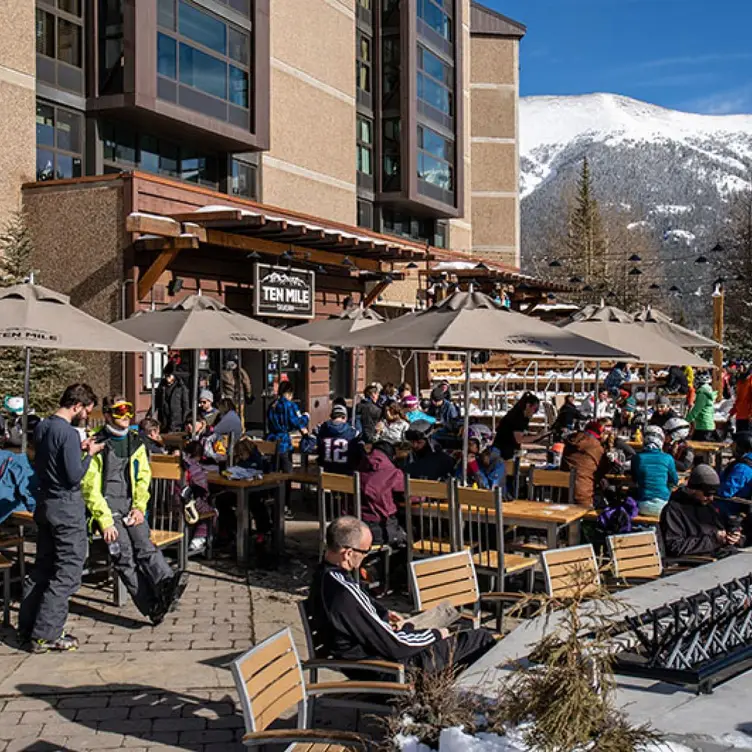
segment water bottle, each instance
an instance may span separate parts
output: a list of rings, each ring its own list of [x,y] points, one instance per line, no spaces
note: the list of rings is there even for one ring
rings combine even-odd
[[[121,550],[121,546],[119,540],[114,540],[108,544],[109,553],[111,557],[116,557],[120,554]]]

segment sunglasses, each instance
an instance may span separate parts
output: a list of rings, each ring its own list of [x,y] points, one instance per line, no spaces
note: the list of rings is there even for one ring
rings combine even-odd
[[[132,403],[128,402],[118,402],[109,407],[108,411],[112,416],[112,417],[117,419],[124,418],[134,418],[134,411]]]
[[[363,550],[358,548],[352,547],[349,549],[364,556],[369,554],[371,552],[368,550]]]

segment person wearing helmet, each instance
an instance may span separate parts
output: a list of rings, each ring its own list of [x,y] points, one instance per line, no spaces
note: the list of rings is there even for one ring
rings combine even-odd
[[[690,470],[694,465],[695,454],[687,442],[691,427],[687,421],[679,417],[674,417],[665,422],[663,428],[665,436],[664,451],[674,457],[676,467],[678,472],[685,472]]]
[[[0,417],[0,437],[6,445],[18,447],[22,446],[22,418],[24,402],[23,397],[6,396],[2,405],[9,416],[7,422],[1,414]]]
[[[735,433],[733,446],[734,456],[734,461],[725,468],[721,475],[719,488],[715,504],[716,509],[727,517],[749,511],[749,507],[727,500],[733,498],[752,499],[752,433],[748,432]]]
[[[711,376],[706,371],[695,375],[696,392],[694,405],[686,415],[686,420],[694,425],[693,440],[698,441],[713,441],[717,439],[715,420],[715,404],[717,396],[711,385]]]
[[[442,480],[451,476],[454,469],[454,461],[450,455],[443,451],[431,438],[433,425],[423,419],[412,422],[404,436],[411,445],[411,451],[406,464],[405,470],[411,477],[430,480]]]
[[[657,516],[668,501],[671,495],[672,488],[678,485],[679,480],[675,462],[673,457],[663,451],[665,435],[662,429],[656,426],[647,426],[644,433],[643,450],[632,458],[630,469],[631,475],[637,486],[636,499],[639,504],[640,514]]]

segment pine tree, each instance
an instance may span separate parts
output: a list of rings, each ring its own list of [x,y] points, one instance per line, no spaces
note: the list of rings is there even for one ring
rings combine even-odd
[[[573,208],[569,213],[567,251],[570,262],[568,266],[574,275],[581,278],[585,286],[589,286],[593,290],[584,298],[598,301],[608,290],[606,258],[608,243],[601,219],[599,205],[593,194],[591,173],[587,157],[583,157],[578,189]]]
[[[82,372],[80,364],[64,356],[60,351],[31,349],[30,407],[42,415],[56,409],[61,391]],[[11,217],[0,237],[0,288],[23,283],[32,274],[33,243],[24,214],[16,213]],[[0,348],[0,399],[10,396],[21,396],[23,392],[25,353],[23,348]]]
[[[748,189],[735,194],[730,200],[727,229],[723,245],[725,252],[724,267],[727,272],[725,276],[725,342],[730,356],[748,358],[752,357],[752,300],[750,300],[750,282],[752,282],[752,190]]]

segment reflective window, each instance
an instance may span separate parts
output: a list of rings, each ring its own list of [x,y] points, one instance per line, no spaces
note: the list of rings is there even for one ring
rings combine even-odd
[[[356,138],[357,148],[357,170],[366,175],[373,175],[373,152],[372,148],[373,142],[373,122],[369,119],[358,115],[357,122],[357,134]]]
[[[356,65],[356,80],[358,89],[369,94],[371,90],[371,42],[370,38],[362,34],[358,34],[358,47],[357,51],[358,57]]]
[[[250,60],[250,55],[249,51],[250,41],[248,34],[229,26],[229,57],[242,64],[248,67]]]
[[[81,0],[58,0],[58,8],[72,15],[80,17],[82,12]]]
[[[82,34],[83,30],[81,25],[73,23],[63,18],[58,18],[58,26],[57,55],[58,59],[62,61],[78,68],[82,67]]]
[[[230,76],[229,83],[230,81],[229,101],[233,104],[241,107],[248,108],[249,104],[249,80],[248,73],[234,66],[229,67]]]
[[[252,199],[258,198],[257,180],[258,170],[257,165],[238,159],[233,159],[231,165],[231,181],[230,190],[231,194],[242,197]]]
[[[450,161],[454,160],[454,148],[453,143],[431,129],[422,126],[418,126],[418,147],[423,150],[443,160]]]
[[[36,53],[52,58],[55,58],[55,42],[54,33],[55,17],[50,13],[37,9],[36,12]]]
[[[447,191],[453,190],[452,167],[447,163],[436,159],[425,153],[421,152],[418,155],[418,177]]]
[[[158,25],[171,30],[175,30],[175,0],[158,0]]]
[[[158,59],[157,68],[160,75],[173,79],[177,78],[177,47],[175,39],[164,34],[158,32]]]
[[[450,67],[444,63],[441,59],[425,48],[419,45],[418,48],[418,67],[424,71],[433,78],[447,86],[452,86],[452,71]]]
[[[418,4],[418,16],[432,29],[438,34],[450,41],[452,40],[452,21],[444,8],[450,9],[449,2],[445,3],[440,0],[417,0]]]
[[[227,66],[224,62],[182,42],[180,48],[180,82],[188,85],[212,95],[223,99],[227,99]]]
[[[447,191],[453,191],[454,143],[432,130],[423,126],[418,126],[418,177],[423,180],[439,187]]]
[[[38,181],[79,177],[83,175],[82,147],[83,143],[83,118],[81,114],[38,101],[36,109],[36,126],[37,148],[36,160]]]
[[[197,8],[183,0],[179,1],[179,31],[181,35],[221,54],[225,55],[227,50],[226,33],[227,25],[216,17]]]
[[[418,72],[418,97],[432,106],[440,110],[448,115],[453,115],[453,97],[450,91],[421,72]]]

